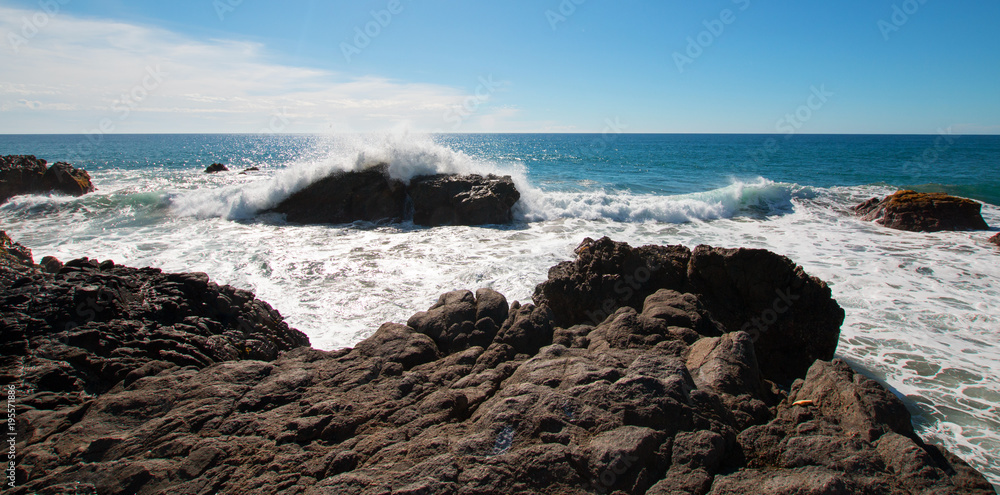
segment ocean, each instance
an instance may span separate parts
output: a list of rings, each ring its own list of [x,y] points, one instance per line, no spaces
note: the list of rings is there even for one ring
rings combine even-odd
[[[891,388],[910,408],[919,434],[952,450],[1000,485],[1000,290],[1000,250],[987,242],[987,232],[911,233],[891,230],[851,217],[850,206],[903,188],[950,193],[984,201],[983,216],[996,231],[1000,222],[1000,136],[957,136],[943,131],[939,136],[536,134],[422,135],[402,132],[373,135],[0,135],[0,154],[33,154],[50,162],[68,161],[89,171],[99,191],[82,197],[20,196],[0,206],[0,227],[40,257],[51,254],[64,261],[82,256],[173,271],[204,271],[215,281],[249,289],[276,308],[320,350],[352,346],[387,321],[401,322],[433,304],[442,292],[491,286],[512,300],[529,301],[535,285],[546,278],[548,268],[570,258],[582,238],[606,236],[633,244],[674,244],[764,248],[785,255],[828,284],[847,314],[836,355]],[[511,174],[523,196],[515,208],[516,223],[506,226],[422,228],[409,224],[291,225],[275,214],[259,214],[295,191],[336,170],[356,169],[380,161],[390,162],[390,173],[401,179],[434,172]],[[214,162],[226,163],[233,173],[205,174],[203,168]],[[260,172],[236,173],[257,166]]]

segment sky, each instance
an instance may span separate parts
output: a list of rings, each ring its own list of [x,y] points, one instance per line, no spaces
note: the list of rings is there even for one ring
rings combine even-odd
[[[419,132],[551,132],[1000,134],[1000,29],[1000,2],[985,0],[839,0],[835,2],[780,0],[676,0],[672,1],[584,0],[427,1],[209,0],[140,1],[108,0],[0,0],[0,133],[324,133],[408,130]]]

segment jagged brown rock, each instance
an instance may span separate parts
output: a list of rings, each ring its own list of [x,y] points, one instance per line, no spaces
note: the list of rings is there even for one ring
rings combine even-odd
[[[547,280],[536,288],[533,298],[536,304],[545,304],[553,311],[557,325],[566,327],[578,324],[598,324],[619,308],[628,306],[639,312],[657,290],[668,289],[678,294],[691,294],[683,310],[676,304],[680,324],[706,335],[743,330],[752,335],[758,354],[781,355],[781,359],[761,362],[761,370],[768,379],[785,384],[803,375],[815,359],[832,359],[845,313],[832,298],[830,288],[817,278],[811,277],[787,258],[758,249],[728,249],[699,246],[692,251],[682,246],[645,246],[633,248],[627,244],[615,242],[605,237],[598,240],[586,239],[576,250],[577,256],[574,261],[563,262],[550,269]]]
[[[75,168],[70,164],[62,162],[56,163],[46,169],[46,161],[31,155],[9,155],[0,158],[0,204],[6,201],[11,197],[24,194],[44,194],[53,192],[75,196],[80,196],[95,190],[88,173],[84,170]]]
[[[22,444],[18,493],[56,493],[71,489],[79,493],[235,493],[344,494],[651,493],[993,493],[988,481],[960,460],[916,437],[900,399],[839,361],[815,361],[786,391],[762,374],[762,363],[785,358],[776,349],[755,347],[751,333],[728,328],[711,308],[733,312],[737,306],[711,301],[726,285],[711,284],[712,295],[661,287],[645,297],[638,308],[624,304],[595,325],[556,326],[557,312],[545,303],[520,305],[491,290],[450,292],[405,325],[388,323],[354,348],[330,352],[301,347],[272,356],[201,364],[149,359],[120,379],[108,378],[100,390],[66,403],[58,401],[60,380],[45,380],[27,400],[17,431]],[[694,250],[721,255],[721,262],[685,264],[684,280],[721,281],[732,274],[703,272],[769,260],[764,254],[741,254],[704,247]],[[831,299],[820,291],[798,301],[804,311],[829,312]],[[85,363],[92,352],[71,341],[61,353],[69,363]],[[21,359],[46,359],[57,346],[14,351]],[[180,287],[153,283],[152,293],[190,298]],[[606,247],[637,263],[645,260],[629,247],[608,242]],[[609,262],[601,268],[611,274],[623,271]],[[638,253],[684,250],[646,248]],[[176,339],[192,329],[175,327]]]
[[[900,230],[923,232],[953,231],[960,230],[985,230],[989,228],[981,214],[982,204],[969,199],[951,196],[941,193],[920,193],[909,190],[901,190],[883,199],[873,198],[855,207],[853,211],[865,221],[872,221],[884,226]]]

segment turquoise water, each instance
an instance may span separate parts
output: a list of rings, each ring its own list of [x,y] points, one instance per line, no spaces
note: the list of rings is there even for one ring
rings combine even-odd
[[[908,233],[890,230],[853,218],[850,207],[866,199],[902,188],[947,192],[983,201],[983,216],[995,231],[1000,223],[1000,136],[643,135],[529,134],[428,136],[403,133],[355,136],[174,135],[40,136],[0,135],[0,154],[33,154],[51,162],[69,161],[90,171],[99,191],[82,197],[18,196],[0,207],[0,227],[34,251],[36,259],[49,254],[65,260],[85,255],[135,266],[155,266],[171,271],[205,271],[216,281],[254,290],[323,350],[353,345],[387,321],[401,322],[434,303],[442,291],[488,287],[525,302],[553,264],[573,258],[573,248],[585,237],[607,236],[633,244],[675,244],[765,248],[787,256],[827,283],[847,314],[836,355],[890,386],[908,404],[920,435],[944,445],[1000,483],[1000,335],[999,249],[985,241],[993,232]],[[303,226],[287,224],[280,216],[259,214],[287,196],[334,171],[356,169],[388,161],[390,173],[401,180],[432,172],[511,174],[521,193],[513,225],[496,228],[364,224]],[[216,161],[228,164],[234,173],[203,174],[204,167]],[[242,175],[234,172],[253,166],[262,170]]]

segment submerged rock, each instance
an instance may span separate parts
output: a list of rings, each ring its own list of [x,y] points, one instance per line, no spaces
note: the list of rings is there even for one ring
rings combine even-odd
[[[388,323],[354,348],[328,352],[302,347],[279,353],[190,362],[163,353],[166,349],[193,356],[179,341],[209,356],[193,339],[202,334],[200,324],[170,322],[170,331],[124,347],[113,328],[144,317],[149,323],[131,325],[139,333],[175,311],[163,312],[167,300],[206,312],[218,307],[242,307],[243,315],[263,313],[246,292],[211,288],[203,274],[164,275],[144,270],[143,305],[114,303],[65,343],[52,338],[59,314],[24,302],[48,294],[40,288],[57,283],[42,274],[1,295],[26,316],[14,318],[33,330],[29,344],[2,349],[4,359],[28,361],[33,392],[25,396],[17,427],[21,456],[15,493],[26,494],[68,486],[81,493],[238,493],[247,489],[270,494],[479,493],[624,494],[695,493],[994,493],[984,477],[946,451],[924,443],[913,432],[907,411],[893,394],[838,361],[817,360],[797,374],[790,390],[777,386],[764,372],[764,365],[789,358],[784,348],[755,346],[752,335],[727,323],[782,278],[802,283],[787,333],[809,333],[807,313],[830,314],[836,306],[823,285],[780,256],[758,251],[648,246],[636,249],[606,239],[585,242],[574,266],[555,267],[556,274],[573,272],[591,285],[568,288],[578,297],[619,299],[613,284],[602,290],[596,282],[656,260],[663,265],[649,280],[680,280],[683,290],[643,285],[639,307],[621,304],[597,324],[559,325],[571,303],[553,297],[553,278],[542,291],[556,306],[511,303],[493,290],[449,292],[405,325]],[[86,288],[134,269],[107,267],[85,260],[67,263],[63,276]],[[95,365],[115,354],[143,361],[123,375]],[[302,341],[293,339],[273,349],[287,349]],[[156,317],[134,313],[147,305]],[[225,327],[217,315],[200,316]]]
[[[919,232],[929,232],[967,230],[985,230],[989,228],[981,214],[981,203],[968,199],[951,196],[941,193],[920,193],[909,190],[901,190],[883,199],[873,198],[855,207],[853,211],[865,221],[873,221],[881,225],[895,229]]]
[[[437,175],[416,177],[406,184],[389,176],[387,164],[383,163],[360,171],[340,172],[320,180],[293,194],[270,211],[284,213],[289,221],[300,223],[347,223],[357,221],[385,221],[396,222],[411,218],[415,224],[425,226],[505,224],[513,219],[512,207],[520,197],[510,177],[467,175]]]
[[[0,158],[0,203],[7,201],[11,197],[24,194],[44,194],[53,192],[75,196],[80,196],[95,190],[89,175],[85,170],[77,169],[65,162],[58,162],[47,168],[46,161],[31,155],[9,155]]]
[[[213,163],[205,169],[205,173],[214,173],[230,171],[226,165],[219,163]]]

